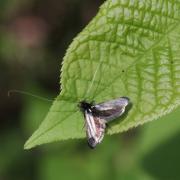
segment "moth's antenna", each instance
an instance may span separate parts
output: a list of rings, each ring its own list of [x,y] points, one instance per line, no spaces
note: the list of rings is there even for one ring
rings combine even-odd
[[[94,83],[97,73],[102,63],[103,58],[102,57],[94,73],[90,86],[89,86],[87,91],[85,95],[86,98],[87,96],[90,92]]]
[[[52,102],[54,101],[49,99],[36,95],[35,95],[31,93],[19,90],[9,90],[7,95],[9,96],[7,97],[10,97],[12,93],[17,93],[29,96],[39,99],[45,101]]]

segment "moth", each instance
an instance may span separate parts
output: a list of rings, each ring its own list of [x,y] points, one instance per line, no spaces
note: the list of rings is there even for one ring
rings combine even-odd
[[[125,111],[126,106],[129,104],[129,98],[125,97],[121,97],[116,99],[105,102],[99,104],[89,103],[85,101],[81,101],[79,105],[82,112],[83,112],[85,120],[86,133],[88,144],[90,148],[95,148],[97,144],[101,143],[103,139],[105,132],[106,128],[106,124],[110,121],[111,121],[121,116]]]

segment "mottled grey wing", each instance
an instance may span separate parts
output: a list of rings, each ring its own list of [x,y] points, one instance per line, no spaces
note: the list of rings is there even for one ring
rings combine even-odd
[[[129,99],[126,97],[123,97],[116,99],[105,102],[95,105],[94,104],[93,110],[94,114],[105,120],[107,122],[112,120],[120,116],[124,113],[126,107],[129,103]]]
[[[85,111],[86,128],[86,131],[88,143],[89,147],[94,148],[95,148],[97,144],[101,143],[102,140],[104,136],[106,126],[104,121],[99,117],[97,117],[93,116],[91,112],[89,112]]]

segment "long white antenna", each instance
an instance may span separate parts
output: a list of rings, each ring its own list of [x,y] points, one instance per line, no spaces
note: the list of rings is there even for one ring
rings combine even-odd
[[[86,91],[85,97],[87,97],[87,96],[90,92],[94,83],[96,76],[101,64],[102,64],[102,62],[103,58],[102,57],[94,73],[91,83],[88,88],[87,93]]]
[[[49,99],[36,95],[35,95],[31,93],[19,90],[9,90],[7,95],[9,96],[7,97],[10,97],[12,93],[17,93],[30,96],[44,101],[52,102],[54,101]]]

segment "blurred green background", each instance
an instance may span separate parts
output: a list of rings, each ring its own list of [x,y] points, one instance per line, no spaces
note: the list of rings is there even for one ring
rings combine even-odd
[[[7,94],[8,90],[15,89],[21,90],[52,99],[58,95],[59,91],[59,83],[60,65],[65,51],[72,40],[85,26],[97,12],[100,5],[104,1],[88,0],[0,0],[0,180],[48,180],[69,179],[88,180],[92,179],[103,180],[109,179],[116,180],[176,180],[180,180],[180,108],[167,116],[138,128],[129,131],[125,133],[105,137],[102,144],[98,146],[94,151],[87,147],[86,139],[78,140],[72,140],[44,145],[28,151],[23,151],[23,145],[27,139],[36,129],[47,113],[52,102],[42,101],[38,99],[20,94],[13,94],[8,98]]]

